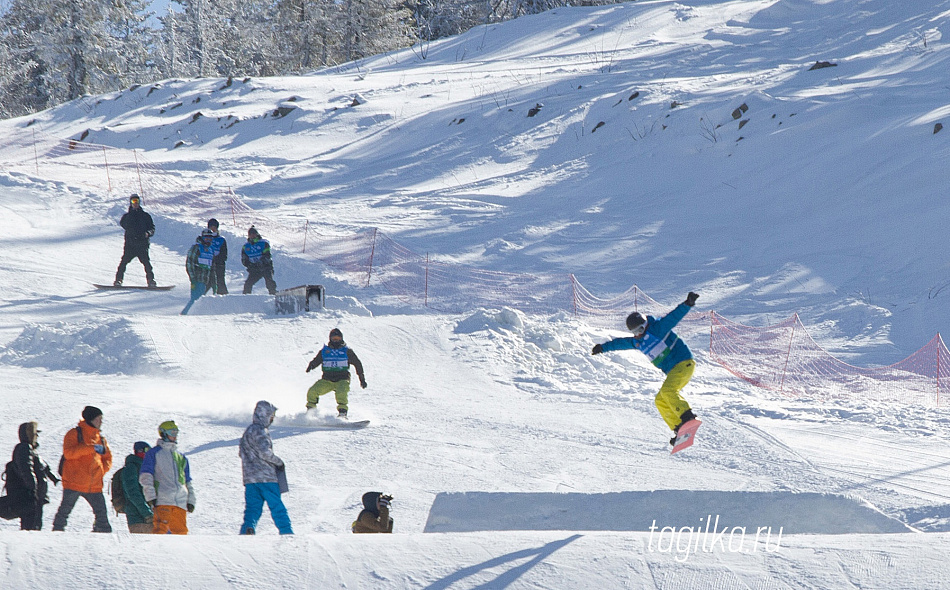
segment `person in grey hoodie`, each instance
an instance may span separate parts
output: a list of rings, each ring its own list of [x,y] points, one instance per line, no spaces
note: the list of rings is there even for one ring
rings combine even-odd
[[[242,460],[243,481],[245,486],[245,513],[240,535],[255,534],[257,524],[263,512],[263,506],[266,502],[276,526],[281,534],[293,534],[291,523],[288,513],[281,499],[282,488],[279,482],[283,479],[284,462],[274,454],[269,428],[274,419],[277,408],[267,401],[260,400],[255,407],[252,424],[248,426],[240,442],[239,454]]]

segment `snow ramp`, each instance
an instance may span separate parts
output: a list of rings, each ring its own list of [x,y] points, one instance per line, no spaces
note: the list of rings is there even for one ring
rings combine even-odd
[[[671,527],[677,531],[686,527],[710,534],[741,529],[749,535],[768,528],[775,534],[869,534],[914,532],[911,527],[886,515],[864,500],[835,494],[786,492],[659,490],[606,493],[523,493],[483,492],[441,493],[437,495],[430,510],[425,529],[426,533],[530,530],[605,531],[631,531],[658,532]]]

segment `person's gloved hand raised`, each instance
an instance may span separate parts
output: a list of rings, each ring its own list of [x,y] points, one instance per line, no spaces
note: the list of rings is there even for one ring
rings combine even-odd
[[[594,355],[600,354],[603,352],[603,348],[602,344],[596,344],[593,348],[591,354]]]
[[[685,304],[690,307],[694,306],[699,296],[697,293],[690,291],[686,297]]]

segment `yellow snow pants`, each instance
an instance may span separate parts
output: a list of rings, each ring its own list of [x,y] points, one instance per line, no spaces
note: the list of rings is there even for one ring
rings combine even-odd
[[[308,409],[316,406],[320,397],[334,390],[338,410],[343,409],[348,409],[348,395],[350,388],[350,380],[344,379],[337,381],[331,381],[324,379],[320,379],[309,388],[307,395],[307,402],[306,406]]]
[[[673,431],[679,425],[681,415],[691,407],[679,392],[689,382],[693,374],[695,366],[695,360],[686,360],[677,364],[671,369],[655,398],[655,404],[664,420]]]

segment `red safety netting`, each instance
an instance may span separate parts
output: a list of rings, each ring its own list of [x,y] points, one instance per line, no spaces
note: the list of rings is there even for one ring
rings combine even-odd
[[[212,216],[242,229],[254,225],[283,252],[318,260],[360,286],[381,286],[399,301],[445,312],[461,312],[483,306],[507,306],[531,313],[568,312],[592,325],[622,330],[625,317],[634,310],[659,317],[673,306],[660,304],[635,286],[614,298],[602,299],[592,294],[571,274],[504,273],[440,261],[414,252],[375,228],[344,235],[331,234],[324,226],[298,219],[284,220],[270,218],[254,210],[228,188],[195,187],[193,182],[149,162],[137,151],[51,138],[29,130],[0,145],[0,164],[5,170],[118,196],[136,192],[143,196],[151,212],[201,227]],[[809,396],[825,399],[854,396],[866,399],[945,406],[950,382],[950,353],[938,334],[930,343],[900,363],[880,368],[857,368],[834,357],[811,339],[797,315],[778,325],[758,329],[732,322],[713,312],[691,313],[680,323],[680,332],[709,331],[711,356],[736,376],[787,396]]]
[[[764,328],[752,327],[733,322],[714,312],[711,316],[710,350],[712,358],[734,374],[756,385],[790,396],[806,396],[820,399],[849,398],[857,397],[863,400],[897,401],[917,404],[939,406],[950,390],[950,353],[938,333],[928,344],[906,359],[890,366],[871,368],[856,367],[834,357],[813,340],[796,314],[782,323]]]

